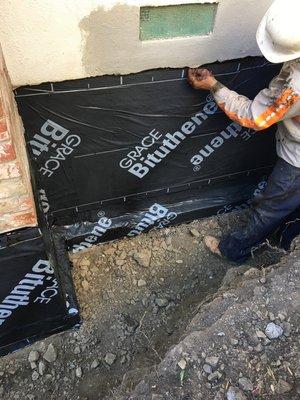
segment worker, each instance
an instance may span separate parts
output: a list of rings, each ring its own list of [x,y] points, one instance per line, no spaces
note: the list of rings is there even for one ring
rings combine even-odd
[[[281,72],[271,82],[268,88],[261,91],[253,101],[231,90],[216,80],[211,72],[205,69],[189,69],[188,80],[194,89],[210,90],[220,108],[227,114],[229,118],[243,126],[258,131],[262,131],[277,123],[278,129],[276,136],[276,143],[278,160],[268,180],[267,186],[261,194],[255,198],[249,213],[249,219],[245,228],[239,229],[220,238],[205,235],[204,243],[211,252],[238,263],[242,263],[249,257],[252,249],[262,243],[286,218],[290,214],[300,206],[300,26],[299,22],[300,8],[300,0],[275,0],[263,18],[257,32],[257,40],[259,47],[266,59],[273,63],[284,63]]]

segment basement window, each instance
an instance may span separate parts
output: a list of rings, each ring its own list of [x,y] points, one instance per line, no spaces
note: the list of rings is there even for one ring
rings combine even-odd
[[[154,7],[140,7],[140,40],[143,41],[159,39],[168,39],[182,37],[188,37],[209,35],[213,30],[218,3],[207,3],[201,4],[197,4],[192,4],[174,5]]]

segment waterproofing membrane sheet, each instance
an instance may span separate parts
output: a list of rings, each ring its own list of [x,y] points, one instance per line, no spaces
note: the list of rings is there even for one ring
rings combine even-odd
[[[25,346],[37,340],[72,327],[79,323],[78,307],[74,299],[74,293],[70,289],[72,285],[65,285],[67,273],[62,282],[60,275],[63,271],[59,269],[52,254],[50,260],[46,250],[44,238],[37,227],[0,235],[0,271],[1,275],[0,286],[0,352],[1,356]]]
[[[16,97],[25,128],[28,148],[37,186],[40,204],[44,211],[50,228],[55,227],[66,235],[70,249],[84,241],[86,246],[124,236],[133,236],[154,227],[160,227],[231,210],[238,204],[249,206],[249,198],[262,187],[276,159],[274,128],[257,133],[231,122],[218,107],[209,92],[193,90],[186,82],[186,69],[153,70],[125,76],[106,76],[21,88],[16,91]],[[248,58],[240,60],[213,64],[208,66],[221,82],[240,93],[253,98],[279,72],[280,66],[269,64],[264,58]]]

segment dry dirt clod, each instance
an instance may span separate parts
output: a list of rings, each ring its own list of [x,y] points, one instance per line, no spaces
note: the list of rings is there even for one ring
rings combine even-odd
[[[239,382],[239,386],[240,386],[242,390],[247,391],[248,391],[252,392],[254,388],[253,384],[252,383],[248,378],[243,377],[241,378],[240,378],[238,382]]]
[[[87,280],[83,280],[82,282],[82,286],[85,291],[87,291],[90,287],[90,285],[88,281]]]
[[[138,288],[139,287],[143,287],[146,286],[146,281],[142,279],[139,279],[137,283]]]
[[[201,236],[198,230],[194,228],[191,228],[190,231],[191,235],[197,238],[199,238]]]
[[[266,339],[267,337],[264,332],[263,332],[259,330],[257,331],[256,332],[256,336],[261,339]]]
[[[35,362],[39,359],[39,355],[40,356],[38,351],[34,350],[32,352],[31,350],[28,357],[28,361],[31,363]]]
[[[80,354],[81,350],[79,346],[76,346],[74,349],[74,354],[76,355]]]
[[[42,361],[41,360],[38,364],[38,371],[41,376],[43,376],[46,370],[46,366],[44,362]]]
[[[212,373],[207,377],[209,378],[207,378],[209,382],[216,381],[214,380],[219,380],[222,376],[222,374],[218,371],[216,371]]]
[[[46,351],[43,356],[44,359],[50,363],[53,363],[57,358],[57,352],[53,345],[54,344],[49,344],[49,345]]]
[[[147,268],[150,266],[151,256],[151,251],[148,249],[142,249],[141,251],[137,252],[134,253],[133,257],[136,262],[142,267]]]
[[[168,304],[169,303],[167,299],[163,298],[158,298],[156,299],[155,300],[156,304],[160,307],[166,307]]]
[[[89,267],[91,263],[89,259],[85,258],[84,258],[80,261],[80,265],[83,267]]]
[[[212,368],[216,368],[218,364],[219,360],[219,357],[213,356],[208,356],[210,357],[206,357],[205,360],[206,364],[209,364]]]
[[[281,395],[290,392],[292,390],[292,386],[287,382],[282,379],[279,379],[276,385],[276,387],[275,389],[277,394]]]
[[[36,371],[35,370],[32,374],[32,380],[35,381],[39,378],[39,373]]]
[[[269,318],[271,322],[274,322],[275,321],[275,317],[274,313],[270,312],[269,313]]]
[[[91,369],[96,369],[99,365],[100,364],[98,360],[96,358],[91,364]]]
[[[105,356],[105,362],[110,366],[114,363],[116,359],[116,355],[112,353],[107,353]]]
[[[236,387],[232,386],[228,389],[226,396],[227,400],[247,400],[247,398],[241,390]]]
[[[75,371],[75,374],[77,378],[81,378],[83,374],[82,369],[81,367],[77,367]]]
[[[115,262],[115,264],[119,267],[123,266],[124,265],[126,261],[123,259],[116,259]]]

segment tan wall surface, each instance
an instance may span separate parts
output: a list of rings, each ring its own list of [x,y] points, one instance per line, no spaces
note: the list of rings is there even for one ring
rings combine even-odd
[[[255,34],[259,21],[273,0],[184,0],[180,1],[148,0],[107,1],[103,0],[1,0],[1,14],[0,39],[13,85],[37,84],[48,81],[59,81],[106,74],[124,74],[152,68],[194,66],[218,60],[223,60],[260,54],[255,39]],[[219,2],[213,34],[206,36],[140,42],[139,37],[139,7],[145,5],[162,5],[205,2]]]

